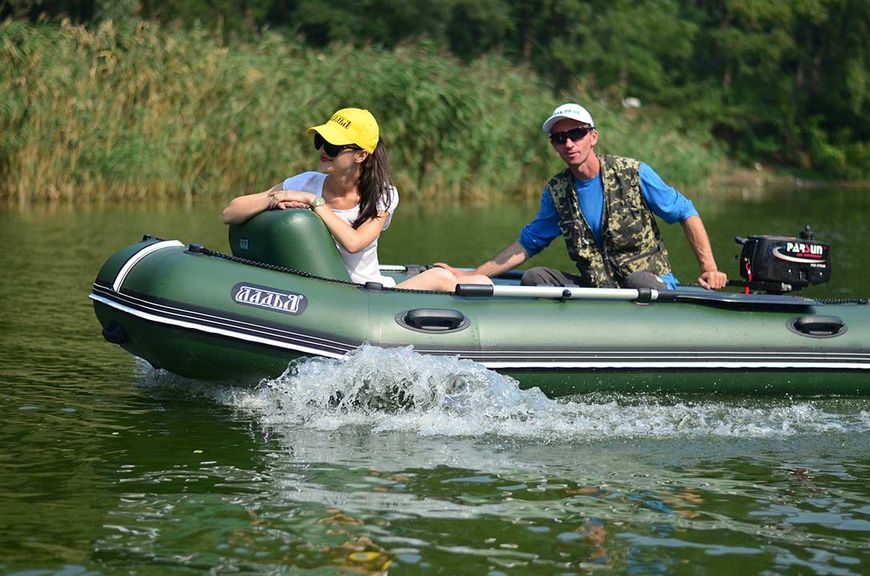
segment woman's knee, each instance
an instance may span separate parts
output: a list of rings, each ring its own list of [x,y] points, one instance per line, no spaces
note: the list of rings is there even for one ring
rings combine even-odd
[[[427,270],[420,275],[425,278],[426,285],[431,287],[431,289],[446,291],[453,291],[457,282],[456,277],[447,269],[439,267],[435,267]]]

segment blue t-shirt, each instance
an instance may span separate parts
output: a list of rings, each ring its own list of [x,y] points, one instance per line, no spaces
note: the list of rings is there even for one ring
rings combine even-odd
[[[698,213],[691,201],[665,182],[653,169],[644,163],[640,163],[639,172],[641,189],[644,200],[653,213],[669,224],[682,222]],[[549,245],[552,240],[561,235],[558,223],[558,214],[553,204],[550,192],[546,187],[541,197],[541,204],[538,214],[521,231],[518,241],[529,256],[533,256]],[[581,213],[589,226],[597,243],[601,247],[602,237],[602,224],[604,205],[604,193],[602,179],[600,173],[595,178],[574,182]],[[670,288],[675,288],[678,282],[673,272],[660,277]]]

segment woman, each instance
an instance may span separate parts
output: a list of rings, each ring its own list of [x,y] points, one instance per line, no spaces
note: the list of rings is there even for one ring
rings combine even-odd
[[[346,108],[336,112],[326,123],[307,129],[306,134],[314,134],[314,146],[320,153],[319,171],[304,172],[288,178],[266,191],[234,198],[222,213],[225,224],[242,223],[264,210],[294,208],[311,208],[323,221],[334,238],[353,282],[362,283],[369,281],[379,282],[387,287],[396,286],[394,279],[380,274],[377,250],[378,237],[388,226],[398,202],[398,193],[392,183],[385,145],[380,138],[378,124],[370,112],[356,108]],[[398,288],[453,291],[457,283],[456,277],[445,268],[432,268],[399,284]],[[463,276],[463,283],[491,283],[486,276]]]

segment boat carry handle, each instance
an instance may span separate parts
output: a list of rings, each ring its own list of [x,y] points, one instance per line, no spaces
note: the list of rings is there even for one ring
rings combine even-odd
[[[846,328],[845,322],[839,316],[827,315],[804,315],[789,321],[788,327],[797,333],[808,336],[822,338],[837,336],[845,332]]]
[[[459,330],[467,326],[468,322],[466,318],[461,312],[451,309],[423,308],[411,309],[401,316],[404,324],[413,329],[431,332],[443,332]]]

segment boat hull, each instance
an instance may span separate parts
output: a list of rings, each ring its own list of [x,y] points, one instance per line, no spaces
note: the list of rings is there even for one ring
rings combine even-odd
[[[863,395],[870,391],[870,306],[858,304],[825,305],[811,300],[790,298],[728,302],[709,300],[642,303],[623,300],[461,295],[384,289],[285,271],[187,247],[179,242],[148,239],[125,248],[109,258],[96,278],[91,295],[105,338],[155,366],[191,379],[253,382],[280,375],[292,360],[302,357],[340,358],[364,343],[383,347],[412,346],[418,353],[461,357],[516,378],[522,387],[538,387],[551,397],[598,391],[744,394]],[[795,321],[840,318],[844,326],[834,334],[805,334],[794,328]]]

